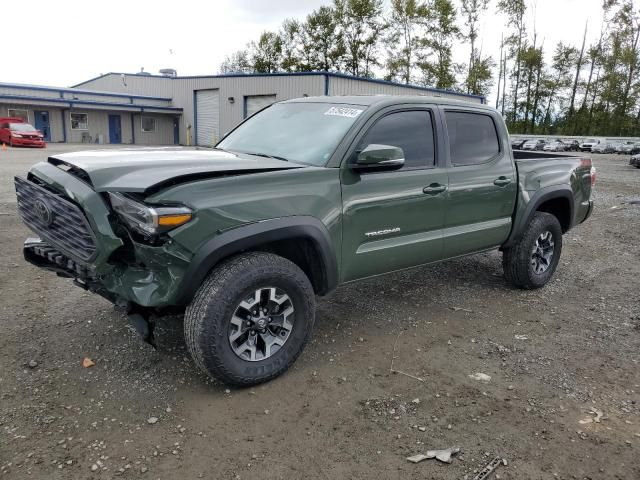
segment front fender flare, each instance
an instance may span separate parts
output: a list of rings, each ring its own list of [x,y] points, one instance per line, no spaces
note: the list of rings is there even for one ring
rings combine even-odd
[[[238,253],[258,247],[262,245],[280,240],[299,238],[303,238],[311,241],[319,254],[323,272],[323,276],[319,291],[320,295],[328,293],[336,288],[338,281],[338,271],[336,254],[327,228],[320,220],[311,216],[292,216],[266,220],[243,225],[224,232],[214,237],[208,241],[197,251],[185,273],[177,298],[180,305],[188,305],[202,283],[213,267],[225,258]]]

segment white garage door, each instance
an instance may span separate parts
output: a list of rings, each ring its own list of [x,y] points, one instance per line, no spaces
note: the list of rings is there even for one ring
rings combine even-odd
[[[216,144],[220,138],[219,133],[219,92],[216,88],[215,90],[200,90],[196,92],[196,107],[197,137],[197,145],[204,146],[212,146]]]
[[[276,95],[275,94],[271,95],[263,95],[245,96],[245,118],[249,117],[260,110],[270,105],[276,101]]]

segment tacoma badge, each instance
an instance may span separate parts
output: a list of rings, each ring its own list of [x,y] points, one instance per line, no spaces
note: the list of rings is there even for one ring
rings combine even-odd
[[[365,236],[369,237],[373,237],[386,235],[399,232],[402,230],[398,227],[394,227],[394,228],[385,229],[377,231],[369,232],[365,232]]]

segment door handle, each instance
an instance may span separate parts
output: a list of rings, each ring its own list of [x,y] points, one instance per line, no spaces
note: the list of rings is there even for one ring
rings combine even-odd
[[[511,179],[503,176],[500,177],[494,180],[494,185],[499,186],[503,186],[507,185],[511,183]]]
[[[423,188],[423,193],[426,194],[433,195],[441,193],[447,190],[447,186],[437,183],[435,183]]]

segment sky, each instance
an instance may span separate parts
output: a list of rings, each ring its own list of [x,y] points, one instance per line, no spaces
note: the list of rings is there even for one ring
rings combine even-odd
[[[315,8],[333,1],[327,0],[168,0],[28,0],[28,15],[5,19],[2,30],[6,49],[11,50],[0,67],[0,82],[24,83],[57,86],[70,86],[109,71],[132,73],[144,71],[156,74],[160,68],[175,68],[180,75],[201,75],[217,73],[220,64],[228,54],[245,47],[246,43],[257,38],[263,30],[277,30],[284,18],[303,18]],[[547,56],[551,55],[553,47],[559,40],[580,46],[585,23],[589,21],[588,39],[597,38],[602,17],[600,0],[528,0],[529,20],[534,18],[539,39],[544,40]],[[484,17],[480,36],[484,53],[498,59],[501,33],[507,31],[504,18],[495,12],[495,0],[491,0],[489,11]],[[464,62],[468,55],[468,46],[458,44],[454,49],[455,61]]]

